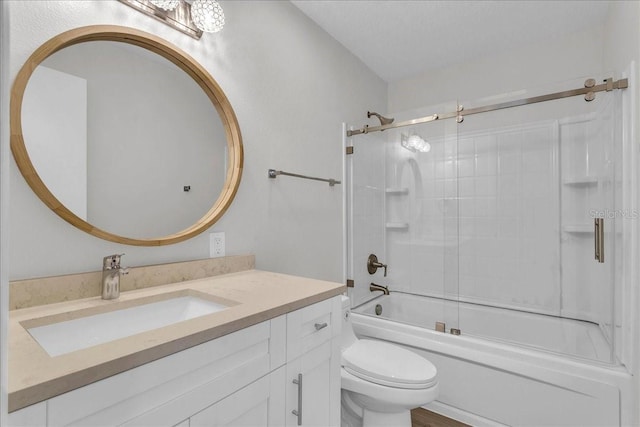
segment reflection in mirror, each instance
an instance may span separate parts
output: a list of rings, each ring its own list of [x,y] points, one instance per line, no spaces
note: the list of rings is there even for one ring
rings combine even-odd
[[[47,58],[35,70],[28,81],[22,105],[22,130],[28,155],[38,174],[53,195],[79,218],[107,232],[136,239],[149,239],[179,232],[193,225],[211,209],[223,190],[227,173],[227,138],[224,126],[211,100],[198,84],[184,71],[165,58],[138,46],[112,41],[89,41],[65,47]]]

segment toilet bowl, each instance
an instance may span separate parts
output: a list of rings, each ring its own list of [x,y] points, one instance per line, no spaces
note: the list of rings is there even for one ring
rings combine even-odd
[[[354,334],[350,317],[350,301],[348,297],[342,297],[342,310],[343,320],[341,342],[341,351],[342,425],[351,427],[390,426],[398,427],[411,426],[410,410],[435,400],[438,395],[437,371],[434,365],[426,359],[406,349],[383,341],[359,339]]]

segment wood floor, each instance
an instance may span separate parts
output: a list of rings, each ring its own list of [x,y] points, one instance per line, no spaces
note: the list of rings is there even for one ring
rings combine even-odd
[[[422,408],[418,408],[411,411],[412,427],[471,427],[468,425],[460,422],[435,413]]]

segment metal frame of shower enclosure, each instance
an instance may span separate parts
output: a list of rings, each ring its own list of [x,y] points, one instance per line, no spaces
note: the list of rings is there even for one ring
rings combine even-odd
[[[575,89],[543,95],[500,103],[477,107],[466,110],[459,104],[457,111],[440,114],[436,114],[406,121],[376,126],[371,126],[366,125],[360,129],[348,130],[346,132],[347,137],[379,131],[425,123],[437,120],[456,118],[459,123],[463,121],[465,116],[503,109],[532,104],[553,100],[571,97],[580,95],[584,95],[587,102],[595,99],[595,93],[605,91],[611,91],[615,89],[624,89],[628,87],[628,79],[622,79],[614,81],[612,77],[604,80],[604,83],[597,85],[595,79],[587,79],[583,88]]]

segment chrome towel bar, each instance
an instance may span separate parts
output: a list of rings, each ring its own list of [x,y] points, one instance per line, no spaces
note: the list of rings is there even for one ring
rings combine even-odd
[[[333,179],[327,179],[296,174],[273,169],[269,169],[268,174],[269,178],[275,178],[279,175],[283,175],[312,180],[320,181],[329,183],[330,186],[334,186],[336,184],[341,184],[341,181]]]

